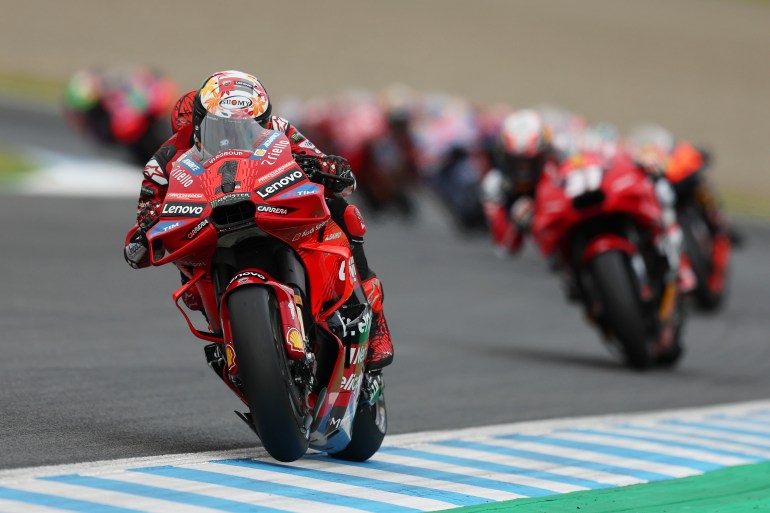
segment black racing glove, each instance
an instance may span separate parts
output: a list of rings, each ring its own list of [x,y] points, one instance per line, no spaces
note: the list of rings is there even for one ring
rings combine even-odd
[[[140,229],[132,235],[124,249],[124,257],[129,266],[135,269],[140,269],[149,265],[149,244],[145,232]]]
[[[138,230],[132,235],[124,249],[124,257],[129,265],[135,269],[146,267],[149,265],[149,244],[145,233],[157,222],[160,216],[161,203],[157,202],[149,202],[140,209],[137,214],[137,222]]]
[[[137,224],[142,232],[146,232],[157,222],[160,216],[162,203],[158,202],[149,202],[137,211]]]
[[[355,189],[356,181],[349,163],[346,159],[340,156],[328,155],[319,159],[321,176],[324,180],[320,182],[328,189],[339,196],[346,196],[352,193]]]

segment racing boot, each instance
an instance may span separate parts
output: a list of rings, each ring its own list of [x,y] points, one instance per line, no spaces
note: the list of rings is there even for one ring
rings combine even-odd
[[[394,351],[390,332],[385,319],[383,309],[383,294],[381,282],[375,275],[362,282],[364,291],[371,306],[372,310],[372,324],[370,332],[368,352],[365,361],[365,366],[368,372],[380,369],[392,363]]]

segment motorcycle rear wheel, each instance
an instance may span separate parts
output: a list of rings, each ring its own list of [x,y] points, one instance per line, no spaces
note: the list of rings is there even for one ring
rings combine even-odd
[[[265,449],[275,459],[284,462],[296,461],[306,453],[309,443],[302,430],[304,417],[298,398],[303,397],[295,387],[286,357],[281,328],[278,303],[272,292],[264,287],[250,286],[236,289],[227,298],[234,346],[241,380],[256,430]]]
[[[708,285],[710,275],[712,271],[711,253],[710,248],[704,248],[696,234],[693,223],[700,223],[699,230],[710,230],[697,212],[692,211],[683,216],[681,225],[684,241],[685,250],[690,260],[691,266],[696,278],[696,286],[693,292],[696,300],[697,306],[704,311],[711,312],[718,310],[723,302],[725,294],[725,288],[713,292]],[[709,235],[712,247],[714,242],[713,236]]]
[[[602,306],[604,323],[621,345],[626,365],[641,370],[649,368],[654,362],[654,349],[648,317],[645,311],[633,280],[632,270],[626,254],[616,251],[610,251],[596,256],[591,263],[591,271],[598,296]]]
[[[359,402],[353,422],[352,437],[348,445],[341,451],[328,454],[333,458],[350,461],[362,462],[367,460],[379,450],[387,430],[385,398],[382,392],[374,406],[365,401]]]

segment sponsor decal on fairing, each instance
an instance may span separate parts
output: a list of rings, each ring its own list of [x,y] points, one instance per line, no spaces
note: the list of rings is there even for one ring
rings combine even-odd
[[[322,222],[315,226],[295,234],[292,239],[292,242],[295,242],[314,233],[326,224],[329,220]]]
[[[252,271],[244,271],[235,275],[230,281],[228,286],[233,283],[242,279],[246,281],[250,278],[254,277],[266,282],[267,280],[266,276],[258,272]]]
[[[297,168],[287,173],[254,191],[263,199],[267,199],[272,197],[292,185],[301,181],[305,178],[305,174],[300,169]]]
[[[296,328],[290,327],[287,332],[286,339],[290,346],[298,351],[304,351],[304,342],[300,333]]]
[[[263,141],[257,146],[253,154],[250,158],[250,160],[260,160],[267,152],[275,142],[280,136],[283,133],[278,131],[274,131]]]
[[[179,202],[168,202],[163,205],[161,213],[161,217],[186,217],[197,218],[201,216],[207,203]]]
[[[251,196],[249,193],[236,193],[232,194],[229,194],[220,198],[216,199],[211,202],[211,207],[215,208],[222,205],[243,201],[249,200]]]
[[[264,154],[264,159],[260,161],[260,165],[274,165],[277,161],[278,157],[283,153],[284,149],[288,148],[290,144],[287,140],[283,140],[275,143],[271,149]]]
[[[262,212],[280,215],[286,215],[297,210],[296,208],[285,207],[281,206],[261,205],[257,205],[257,211]]]
[[[193,176],[184,170],[186,169],[179,165],[175,164],[171,171],[170,175],[178,181],[182,186],[186,188],[192,185],[194,182]]]
[[[246,158],[252,155],[252,152],[244,150],[226,150],[219,153],[205,162],[204,166],[207,167],[211,165],[221,159],[227,157]]]
[[[149,235],[152,236],[167,232],[175,229],[181,226],[181,222],[177,221],[175,222],[170,221],[166,222],[160,222],[157,224],[150,230]]]
[[[286,199],[314,194],[320,190],[320,187],[311,183],[307,183],[293,189],[282,195],[277,198],[280,199]]]
[[[189,239],[191,239],[195,238],[202,229],[209,224],[209,222],[208,218],[206,218],[197,225],[188,233],[186,237]]]
[[[296,163],[292,161],[284,164],[266,174],[261,176],[257,179],[257,183],[260,184],[272,179],[281,174],[288,169],[296,165]]]
[[[205,169],[191,158],[188,156],[177,161],[190,172],[193,176],[197,176],[204,172]]]
[[[175,192],[171,192],[166,195],[166,199],[199,199],[203,198],[203,193],[197,193]]]

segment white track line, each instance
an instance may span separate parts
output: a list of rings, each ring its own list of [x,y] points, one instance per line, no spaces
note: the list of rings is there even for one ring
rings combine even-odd
[[[523,450],[560,457],[572,458],[605,465],[623,467],[631,469],[668,475],[674,477],[687,477],[701,472],[687,467],[671,465],[669,464],[628,458],[549,444],[526,441],[495,439],[489,439],[486,443],[503,447]]]
[[[319,479],[275,472],[262,469],[251,468],[215,463],[196,465],[187,465],[183,467],[205,470],[240,477],[267,480],[274,482],[280,482],[313,490],[338,494],[354,498],[384,502],[399,506],[416,508],[426,511],[431,511],[456,508],[454,504],[433,499],[410,496],[403,494],[337,483]],[[338,468],[327,468],[327,471],[336,473]]]
[[[461,475],[494,480],[500,482],[537,488],[554,492],[563,493],[586,490],[585,487],[562,483],[528,476],[523,474],[511,473],[502,473],[444,462],[388,453],[380,453],[376,456],[378,461],[455,473]]]
[[[354,466],[338,465],[331,469],[328,462],[312,460],[300,460],[291,464],[303,468],[330,471],[340,474],[363,477],[405,485],[417,486],[469,495],[497,501],[503,501],[526,497],[522,495],[475,486],[422,477],[417,477],[396,472]]]
[[[765,447],[770,451],[770,438],[752,435],[746,435],[691,426],[684,426],[669,424],[660,424],[654,426],[664,432],[681,434],[699,439],[698,437],[706,437],[709,439],[715,439],[724,440],[727,442],[754,445]]]
[[[1,499],[0,500],[0,512],[5,513],[61,513],[66,510],[39,505],[31,505],[30,503]]]
[[[553,434],[555,438],[622,448],[671,456],[698,460],[725,466],[732,466],[741,465],[754,462],[747,459],[717,454],[699,450],[676,447],[660,442],[659,443],[638,441],[624,438],[614,438],[607,436],[584,433],[574,433],[561,431]]]
[[[599,470],[590,469],[513,456],[502,453],[495,454],[490,452],[477,450],[470,448],[447,447],[438,445],[427,445],[419,449],[433,453],[501,464],[517,466],[535,471],[542,471],[565,476],[595,481],[601,483],[619,486],[641,483],[645,481],[631,477]]]
[[[112,479],[128,483],[159,487],[174,491],[192,493],[199,495],[249,504],[257,504],[261,507],[267,507],[295,513],[317,512],[322,513],[359,513],[360,510],[337,505],[331,505],[309,500],[287,497],[282,495],[260,492],[184,479],[134,472],[121,472],[123,473],[108,476]]]
[[[702,446],[708,448],[752,455],[757,457],[770,459],[770,448],[765,450],[754,447],[748,447],[739,443],[732,442],[728,439],[721,441],[717,441],[694,436],[686,434],[677,434],[661,430],[655,432],[642,429],[636,429],[633,427],[619,427],[607,431],[610,433],[616,433],[619,435],[624,435],[635,436],[658,440],[662,442],[678,442]]]
[[[40,482],[23,481],[14,483],[8,486],[16,489],[36,493],[44,493],[75,500],[93,502],[93,503],[134,509],[150,513],[167,513],[181,510],[185,513],[218,513],[220,510],[179,503],[171,499],[165,500],[130,494],[130,493],[112,491],[56,482],[45,482],[42,487]],[[99,509],[95,506],[94,511]]]

